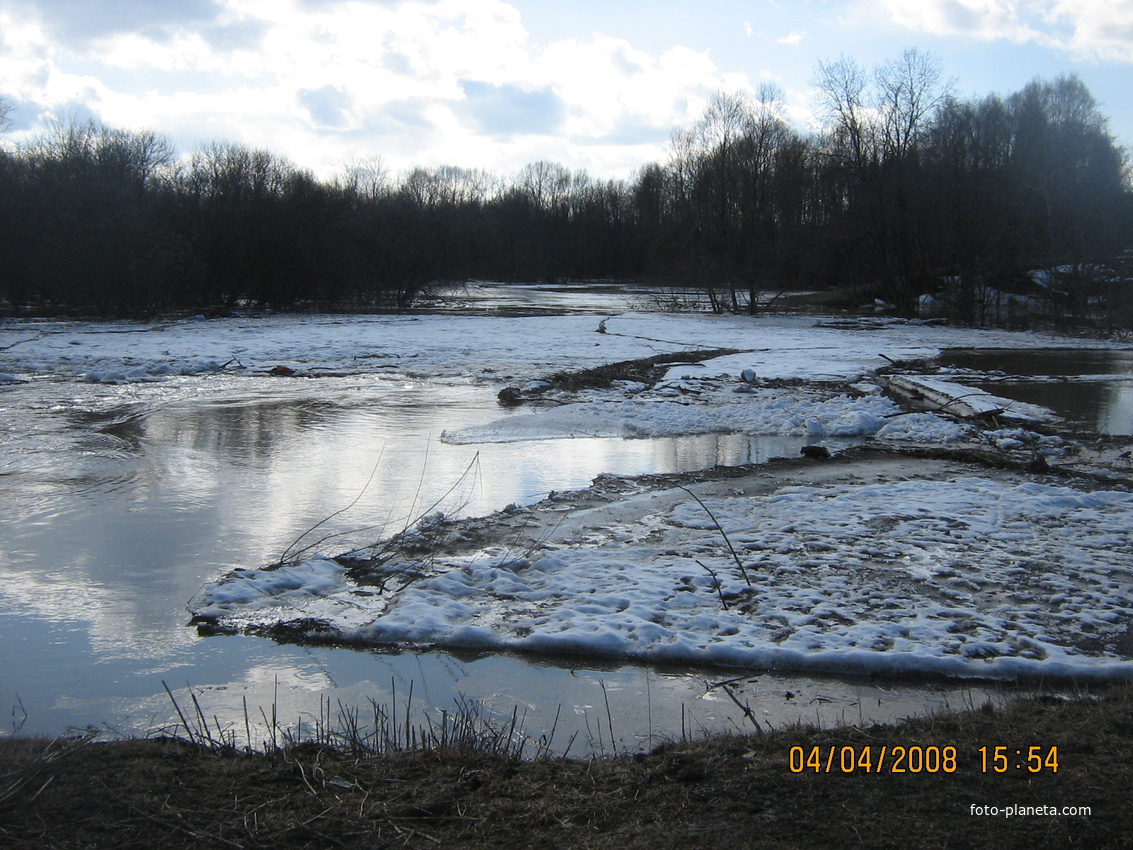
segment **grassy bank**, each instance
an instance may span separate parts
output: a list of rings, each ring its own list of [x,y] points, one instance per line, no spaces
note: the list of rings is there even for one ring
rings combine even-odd
[[[897,726],[829,730],[789,729],[752,736],[667,744],[647,754],[584,760],[545,759],[532,761],[483,754],[461,743],[371,756],[307,743],[255,754],[173,738],[100,743],[7,739],[0,742],[0,845],[16,848],[163,847],[575,847],[584,848],[807,847],[1120,847],[1133,845],[1133,745],[1133,686],[1121,686],[1097,698],[1066,701],[1047,697],[964,713],[912,720]],[[1006,814],[1008,806],[1053,807],[1058,813]],[[1004,747],[1007,772],[996,773],[996,747]],[[973,814],[973,807],[998,807],[1000,814]],[[1071,807],[1089,807],[1089,814],[1059,811]]]

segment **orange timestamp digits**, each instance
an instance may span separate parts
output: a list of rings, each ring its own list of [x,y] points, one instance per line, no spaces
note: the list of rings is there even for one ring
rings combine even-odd
[[[816,773],[878,773],[887,772],[891,774],[954,773],[958,768],[958,755],[956,746],[884,745],[879,747],[868,745],[857,747],[848,745],[823,747],[815,745],[810,747],[794,746],[790,749],[789,766],[793,773],[812,771]]]
[[[1032,774],[1047,771],[1058,773],[1058,746],[1032,746],[1023,747],[998,746],[992,747],[984,746],[977,749],[981,756],[982,773],[993,771],[997,773],[1020,772],[1025,771]]]
[[[789,767],[793,773],[851,774],[856,773],[922,774],[955,773],[959,768],[958,748],[952,745],[885,745],[843,746],[835,745],[796,746],[790,748]],[[1059,768],[1058,746],[980,746],[977,750],[981,773],[1057,773]]]

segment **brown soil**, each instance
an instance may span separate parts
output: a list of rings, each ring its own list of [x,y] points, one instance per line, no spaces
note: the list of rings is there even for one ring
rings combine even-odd
[[[517,762],[456,751],[356,757],[307,745],[263,756],[211,750],[172,739],[77,745],[46,764],[42,754],[59,742],[0,740],[0,845],[15,848],[245,847],[249,848],[404,847],[724,848],[739,847],[1127,847],[1133,845],[1133,813],[1127,798],[1132,779],[1133,687],[1125,685],[1097,699],[1035,699],[1010,706],[910,721],[901,726],[821,731],[801,728],[754,736],[665,745],[648,754],[605,759]],[[896,747],[956,748],[955,770],[891,773]],[[821,754],[819,770],[791,771],[791,747]],[[1007,807],[1089,807],[1089,813],[1004,814]],[[838,766],[846,753],[861,761],[868,747],[873,767],[842,774]],[[1008,747],[1008,772],[993,771],[996,746]],[[1029,747],[1037,747],[1044,763],[1039,773],[1027,771]],[[998,806],[1000,815],[973,814],[973,807]],[[987,772],[981,767],[980,747],[989,747]],[[875,770],[883,747],[887,748],[886,769]],[[1047,757],[1057,747],[1057,772]],[[832,772],[826,772],[827,756],[833,746]]]

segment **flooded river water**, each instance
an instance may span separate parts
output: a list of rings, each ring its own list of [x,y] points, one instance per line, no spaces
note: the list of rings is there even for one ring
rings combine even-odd
[[[0,734],[54,733],[90,725],[125,734],[144,734],[177,719],[165,686],[184,699],[191,686],[205,712],[227,727],[243,725],[245,708],[275,710],[283,721],[316,715],[326,699],[343,706],[406,700],[412,684],[415,710],[449,710],[458,698],[478,700],[503,717],[518,705],[527,731],[538,738],[558,720],[559,742],[579,733],[573,752],[609,749],[607,699],[619,748],[632,748],[685,731],[743,727],[742,713],[713,682],[742,673],[490,656],[298,647],[250,637],[200,637],[187,624],[186,604],[202,587],[236,566],[256,567],[276,559],[311,526],[332,517],[301,542],[331,555],[398,530],[424,510],[479,514],[585,485],[599,473],[669,472],[760,461],[770,456],[796,454],[802,438],[760,438],[726,435],[655,439],[580,439],[466,446],[441,444],[442,430],[497,419],[502,413],[489,386],[360,376],[273,382],[219,374],[122,386],[44,380],[6,387],[0,398],[4,421],[0,475],[0,705],[6,716]],[[984,699],[987,691],[964,685],[916,684],[751,672],[744,696],[764,722],[887,720]]]
[[[1133,433],[1133,351],[1118,350],[1047,349],[1023,351],[987,349],[947,351],[940,359],[941,365],[975,375],[971,385],[994,394],[1049,408],[1075,426],[1105,434],[1126,436]]]

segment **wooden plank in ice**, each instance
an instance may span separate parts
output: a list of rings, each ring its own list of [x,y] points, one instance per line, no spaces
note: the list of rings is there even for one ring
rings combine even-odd
[[[1006,401],[981,390],[941,379],[919,376],[890,376],[888,385],[893,389],[910,396],[922,399],[944,412],[967,418],[1003,413]]]

